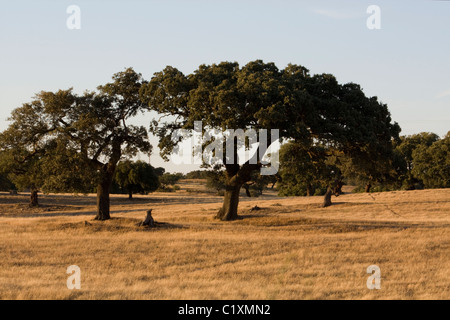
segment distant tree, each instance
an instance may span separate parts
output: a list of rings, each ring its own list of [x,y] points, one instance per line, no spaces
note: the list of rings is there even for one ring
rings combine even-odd
[[[122,190],[126,190],[129,196],[129,199],[133,199],[132,198],[133,193],[143,193],[155,191],[159,186],[158,176],[157,175],[154,168],[149,164],[143,161],[139,161],[133,162],[129,160],[118,162],[115,174],[114,180],[117,184]]]
[[[156,167],[158,168],[154,168],[154,171],[157,177],[158,177],[162,176],[165,172],[165,169],[162,167]]]
[[[12,181],[6,176],[8,175],[0,174],[0,190],[2,191],[6,191],[13,190],[16,188]]]
[[[394,150],[395,140],[390,141],[386,139],[387,140],[382,140],[375,144],[368,145],[359,152],[355,152],[350,156],[339,157],[338,161],[336,165],[346,179],[356,181],[364,185],[365,192],[369,192],[374,184],[388,186],[394,184],[397,180],[398,176],[395,166],[395,154]]]
[[[5,155],[4,152],[0,152],[0,190],[3,191],[7,191],[14,190],[17,188],[16,187],[9,177],[10,172],[8,170],[6,163]]]
[[[303,144],[291,141],[280,148],[280,175],[281,179],[278,193],[282,196],[313,196],[317,190],[319,194],[325,194],[322,190],[327,188],[329,181],[333,176],[333,167],[326,164],[324,154],[325,148],[317,146],[306,149]]]
[[[217,170],[210,170],[206,171],[206,177],[207,181],[206,183],[206,187],[214,190],[219,194],[225,190],[226,182],[226,176],[224,171],[219,169],[215,169]]]
[[[248,197],[257,197],[263,194],[263,192],[267,187],[270,182],[273,186],[276,181],[275,175],[260,175],[258,172],[254,171],[251,175],[250,179],[245,183],[241,186],[245,191],[245,192]],[[226,189],[226,171],[217,168],[212,170],[202,171],[205,173],[207,182],[206,184],[207,188],[216,190],[218,194],[222,194]]]
[[[413,150],[412,155],[413,163],[412,174],[417,178],[422,180],[426,188],[446,188],[450,187],[450,130],[443,139],[435,141],[429,146],[424,143],[420,144]]]
[[[248,197],[258,197],[263,194],[264,190],[268,188],[269,183],[273,186],[277,180],[276,175],[262,175],[257,172],[258,171],[253,171],[251,174],[250,179],[248,182],[244,183],[242,187],[244,188],[245,192]]]
[[[185,176],[186,179],[207,179],[208,171],[204,170],[193,170],[195,171],[188,172]]]
[[[184,175],[181,173],[165,173],[159,177],[159,181],[161,186],[163,190],[175,185],[180,179],[184,178]]]
[[[439,140],[439,136],[437,134],[428,132],[421,132],[421,133],[405,136],[400,136],[400,141],[397,145],[395,149],[396,154],[397,158],[397,171],[403,184],[403,188],[408,189],[415,189],[415,185],[422,183],[418,177],[414,175],[413,171],[414,165],[413,153],[415,149],[421,146],[424,148],[428,148],[434,143]]]
[[[23,137],[16,137],[13,130],[7,130],[0,134],[0,143],[5,149],[0,158],[1,166],[4,172],[8,172],[8,177],[20,191],[30,190],[30,206],[39,206],[38,192],[84,192],[92,187],[91,182],[95,173],[91,172],[84,172],[84,174],[74,173],[77,171],[82,170],[83,164],[76,154],[71,154],[66,148],[63,143],[58,144],[53,140],[47,140],[37,148],[25,148],[16,141]],[[64,167],[59,164],[64,162]]]
[[[80,96],[73,93],[71,89],[54,92],[40,92],[31,103],[27,103],[13,111],[9,128],[0,137],[0,149],[11,153],[12,157],[16,162],[28,163],[20,169],[27,171],[21,176],[29,180],[26,184],[33,188],[42,188],[42,178],[52,177],[52,188],[64,190],[71,177],[92,177],[97,190],[97,220],[105,220],[110,218],[110,203],[109,194],[117,164],[122,157],[134,157],[139,151],[149,153],[151,149],[146,128],[129,124],[127,120],[148,109],[139,98],[139,91],[145,80],[130,68],[113,76],[113,82],[98,87],[98,92],[86,92]],[[47,156],[53,152],[54,157]]]

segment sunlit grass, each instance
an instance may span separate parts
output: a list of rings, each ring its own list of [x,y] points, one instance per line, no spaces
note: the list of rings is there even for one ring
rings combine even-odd
[[[112,203],[113,219],[104,222],[92,221],[96,203],[93,196],[41,196],[42,208],[27,209],[25,195],[11,196],[0,194],[0,298],[5,299],[305,299],[450,299],[450,201],[450,190],[403,191],[369,194],[346,194],[334,199],[335,205],[321,209],[321,197],[299,198],[279,198],[272,195],[256,200],[243,198],[240,204],[241,221],[222,222],[212,218],[220,206],[220,198],[208,195],[179,193],[167,195],[157,193],[130,201],[121,196],[114,196]],[[69,265],[78,265],[81,269],[81,290],[69,290],[66,286],[66,270]],[[381,268],[381,290],[368,290],[366,268],[373,263]],[[144,219],[147,208],[152,208],[155,221],[166,222],[155,229],[137,228],[136,223]],[[263,210],[251,212],[250,208],[257,205]]]

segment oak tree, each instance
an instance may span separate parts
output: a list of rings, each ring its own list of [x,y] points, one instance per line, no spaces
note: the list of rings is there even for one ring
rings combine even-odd
[[[358,84],[351,83],[340,85],[332,74],[323,74],[311,76],[308,69],[302,66],[290,64],[282,70],[274,64],[256,60],[241,67],[235,62],[222,62],[218,64],[203,65],[187,76],[174,67],[168,66],[160,72],[155,73],[152,79],[141,88],[141,98],[151,109],[165,116],[170,116],[166,122],[153,122],[150,130],[159,137],[159,147],[163,157],[171,154],[178,142],[171,137],[177,129],[193,130],[195,121],[202,121],[205,127],[219,130],[278,129],[280,139],[291,139],[308,147],[318,143],[345,154],[354,153],[371,144],[376,144],[382,139],[389,139],[399,133],[399,126],[392,122],[386,105],[379,102],[376,97],[367,98]],[[249,161],[239,163],[224,156],[223,163],[226,176],[226,184],[223,204],[216,217],[222,220],[232,220],[238,218],[239,192],[244,183],[250,181],[252,172],[260,169],[267,164],[260,156],[265,154],[265,148],[273,142],[268,135],[267,143],[263,146],[260,139],[255,162]]]
[[[110,218],[110,201],[109,194],[117,164],[122,157],[132,157],[140,151],[147,153],[151,151],[146,128],[130,124],[128,120],[147,109],[139,97],[139,90],[145,82],[140,74],[129,68],[124,71],[114,74],[111,82],[97,87],[97,91],[87,92],[77,96],[72,89],[49,92],[43,91],[37,94],[32,102],[26,103],[21,107],[14,110],[10,119],[11,123],[0,139],[2,148],[13,154],[13,158],[20,163],[26,160],[31,164],[26,168],[25,176],[32,170],[39,170],[46,180],[51,176],[52,188],[67,189],[67,185],[76,177],[92,177],[97,193],[97,220],[105,220]]]
[[[138,193],[145,193],[155,191],[159,187],[159,183],[157,174],[154,168],[149,164],[143,161],[139,161],[133,162],[129,160],[125,160],[118,163],[114,177],[114,181],[121,189],[126,191],[129,195],[129,199],[132,199],[133,194]]]

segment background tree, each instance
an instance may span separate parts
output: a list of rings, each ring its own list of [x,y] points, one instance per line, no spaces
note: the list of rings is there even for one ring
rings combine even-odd
[[[226,181],[226,176],[224,171],[218,168],[215,170],[211,170],[205,171],[206,173],[206,181],[207,179],[206,186],[207,188],[216,190],[217,194],[220,195],[225,191]]]
[[[149,164],[143,161],[139,161],[133,162],[129,160],[118,162],[115,174],[114,180],[121,189],[126,191],[129,195],[129,199],[133,199],[132,198],[133,193],[145,193],[155,191],[159,186],[159,180],[154,168]]]
[[[435,141],[429,146],[425,143],[419,144],[412,153],[412,157],[414,165],[411,171],[414,176],[423,181],[425,188],[446,188],[450,187],[450,130],[443,139]]]
[[[195,170],[188,172],[185,176],[186,179],[207,179],[208,173],[208,171],[206,170]]]
[[[384,145],[382,140],[376,144],[372,144],[365,147],[360,152],[356,152],[349,156],[340,157],[336,163],[346,180],[355,182],[359,185],[364,185],[364,191],[369,193],[374,184],[381,186],[387,187],[395,184],[398,178],[397,172],[395,166],[394,140],[390,141],[386,139]]]
[[[154,168],[154,171],[156,175],[158,178],[164,174],[165,173],[165,169],[162,167],[156,167],[158,168]]]
[[[0,189],[1,191],[5,191],[16,190],[16,187],[12,181],[8,178],[7,174],[1,174],[0,172]]]
[[[141,93],[142,99],[154,110],[165,116],[173,116],[169,122],[153,122],[150,130],[159,137],[159,145],[162,156],[167,158],[179,141],[172,140],[172,133],[177,129],[194,129],[194,121],[202,121],[205,127],[218,130],[235,129],[280,129],[280,138],[288,138],[308,146],[318,143],[346,154],[350,154],[370,144],[398,135],[399,128],[396,123],[392,124],[387,106],[378,102],[376,97],[367,98],[358,85],[351,83],[340,86],[332,75],[326,74],[311,76],[305,67],[294,65],[289,65],[281,71],[274,64],[256,60],[240,68],[237,63],[226,62],[210,65],[202,65],[188,77],[175,68],[168,66],[163,71],[155,73],[151,81],[142,88]],[[233,165],[225,158],[223,162],[226,175],[226,187],[223,204],[217,215],[220,220],[236,220],[240,189],[243,184],[250,181],[252,172],[261,168],[265,164],[257,155],[264,154],[266,149],[256,153],[256,164],[248,162],[239,165],[235,160]]]
[[[162,189],[164,190],[168,190],[172,187],[180,180],[185,177],[184,176],[182,173],[165,173],[159,177],[159,181]]]
[[[305,149],[304,145],[292,141],[283,145],[280,150],[280,172],[281,180],[278,193],[282,196],[311,196],[315,194],[324,194],[328,184],[329,177],[333,169],[327,166],[323,160],[316,157],[324,152],[320,147],[315,147],[315,151]]]
[[[117,163],[123,157],[132,157],[140,151],[147,153],[151,151],[146,128],[132,125],[128,123],[130,118],[147,109],[139,98],[139,90],[144,82],[141,75],[129,68],[122,72],[116,73],[113,77],[113,82],[98,87],[98,92],[86,92],[80,96],[73,93],[72,89],[62,90],[55,92],[40,92],[32,102],[14,110],[10,119],[11,123],[7,130],[2,134],[4,149],[14,153],[25,152],[25,158],[36,159],[36,155],[46,154],[47,150],[58,150],[52,159],[51,166],[41,166],[46,162],[35,162],[30,168],[36,171],[42,169],[42,173],[47,176],[51,175],[46,170],[50,169],[54,176],[51,180],[55,187],[64,186],[72,176],[82,176],[93,177],[97,194],[97,220],[105,220],[110,218],[110,205],[109,194]],[[73,159],[69,163],[66,159]],[[62,179],[63,172],[66,178]]]
[[[395,149],[397,155],[398,161],[397,170],[401,180],[403,184],[402,187],[408,190],[415,189],[417,185],[423,183],[413,173],[414,164],[413,153],[415,149],[421,146],[424,148],[428,148],[435,142],[439,140],[439,136],[437,134],[428,132],[421,132],[421,133],[405,136],[401,136],[400,140]]]

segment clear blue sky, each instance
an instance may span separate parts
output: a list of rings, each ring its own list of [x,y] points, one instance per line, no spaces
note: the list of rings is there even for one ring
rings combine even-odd
[[[264,1],[249,0],[231,1],[171,1],[118,0],[62,1],[1,1],[0,20],[0,131],[8,127],[6,119],[13,109],[31,100],[34,94],[42,90],[55,90],[73,87],[78,93],[108,82],[113,73],[132,67],[147,79],[170,64],[186,73],[192,72],[202,63],[210,64],[225,61],[237,61],[242,65],[256,59],[273,62],[281,69],[289,63],[304,65],[313,73],[333,73],[341,83],[355,82],[361,85],[366,95],[375,96],[388,105],[393,118],[402,128],[402,135],[428,131],[444,136],[450,128],[450,1],[413,0],[405,1],[296,1],[292,0]],[[69,30],[66,26],[67,15],[66,10],[69,5],[78,5],[81,10],[81,30]],[[368,5],[379,5],[381,12],[381,30],[369,30],[366,25]],[[160,160],[155,149],[151,164],[165,166],[170,171],[187,171],[191,168],[174,168]],[[151,119],[150,114],[137,120],[147,126]]]

